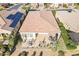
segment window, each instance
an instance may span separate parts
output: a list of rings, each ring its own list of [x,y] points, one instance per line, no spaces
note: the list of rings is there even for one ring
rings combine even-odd
[[[32,35],[34,34],[29,34],[30,37],[34,36]]]
[[[33,33],[27,33],[27,37],[33,37]]]

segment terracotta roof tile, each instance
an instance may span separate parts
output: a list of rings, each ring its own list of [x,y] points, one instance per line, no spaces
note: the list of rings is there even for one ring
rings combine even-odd
[[[26,17],[24,22],[23,23],[21,29],[20,27],[20,32],[56,32],[54,33],[59,32],[59,28],[55,20],[54,16],[53,16],[51,11],[29,11],[28,15]]]

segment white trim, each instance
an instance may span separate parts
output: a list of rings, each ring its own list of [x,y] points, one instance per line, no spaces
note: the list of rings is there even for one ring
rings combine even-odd
[[[47,33],[37,33],[40,34],[49,34]]]
[[[45,32],[19,32],[21,33],[25,33],[23,34],[28,33],[34,33],[45,34],[49,34]]]

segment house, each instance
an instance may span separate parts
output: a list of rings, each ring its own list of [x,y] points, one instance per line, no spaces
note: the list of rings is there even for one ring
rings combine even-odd
[[[21,35],[21,37],[23,41],[23,45],[27,46],[28,45],[29,46],[27,43],[30,41],[35,41],[33,46],[38,46],[40,42],[46,40],[44,41],[49,42],[49,38],[50,36],[54,39],[56,40],[59,39],[60,35],[60,31],[57,23],[51,11],[48,11],[42,10],[40,11],[29,11],[29,12],[24,21],[19,31]],[[56,38],[58,39],[55,39]],[[25,45],[25,44],[26,44],[27,45]]]
[[[11,34],[12,31],[17,32],[20,27],[25,15],[21,12],[20,11],[16,11],[12,10],[10,11],[4,10],[0,12],[0,33],[6,33],[6,32],[10,34]]]
[[[0,16],[0,33],[11,33],[8,31],[1,28],[6,25],[6,23],[4,19]]]
[[[15,36],[19,29],[23,20],[25,15],[21,12],[19,11],[14,12],[13,10],[14,13],[11,12],[13,11],[10,11],[4,10],[0,12],[0,42],[3,42],[0,44],[7,45],[9,44],[9,40],[7,40],[12,38],[15,37]],[[14,41],[13,40],[13,42],[14,42]]]
[[[39,9],[42,10],[45,8],[44,3],[39,3]]]
[[[56,15],[57,19],[58,17],[59,19],[63,24],[64,22],[64,26],[67,28],[65,29],[68,29],[75,32],[79,32],[78,29],[79,29],[79,25],[78,21],[79,23],[78,17],[79,19],[79,11],[77,10],[75,10],[71,12],[65,11],[57,11]],[[74,11],[75,11],[75,12],[74,13]]]
[[[38,3],[31,3],[30,5],[31,9],[37,9],[39,7]]]
[[[77,42],[79,45],[79,10],[75,9],[74,8],[72,12],[64,11],[57,11],[56,14],[56,18],[60,18],[59,19],[63,24],[66,29],[70,31],[68,32],[73,41]]]
[[[0,3],[0,5],[6,8],[10,7],[9,6],[9,4],[7,3]]]
[[[6,23],[0,15],[0,28],[6,24]]]

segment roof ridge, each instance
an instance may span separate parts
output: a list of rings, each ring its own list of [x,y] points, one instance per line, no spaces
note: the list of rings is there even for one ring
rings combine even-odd
[[[7,24],[3,17],[0,15],[0,16],[6,24]]]
[[[44,22],[45,21],[50,24],[52,25],[50,26],[54,25],[49,21],[48,21],[48,19],[47,18],[43,17],[41,13],[39,13],[40,17],[44,19]],[[54,26],[56,29],[55,25]],[[46,21],[45,19],[46,19],[47,19]],[[40,10],[40,12],[41,12],[41,11]]]

